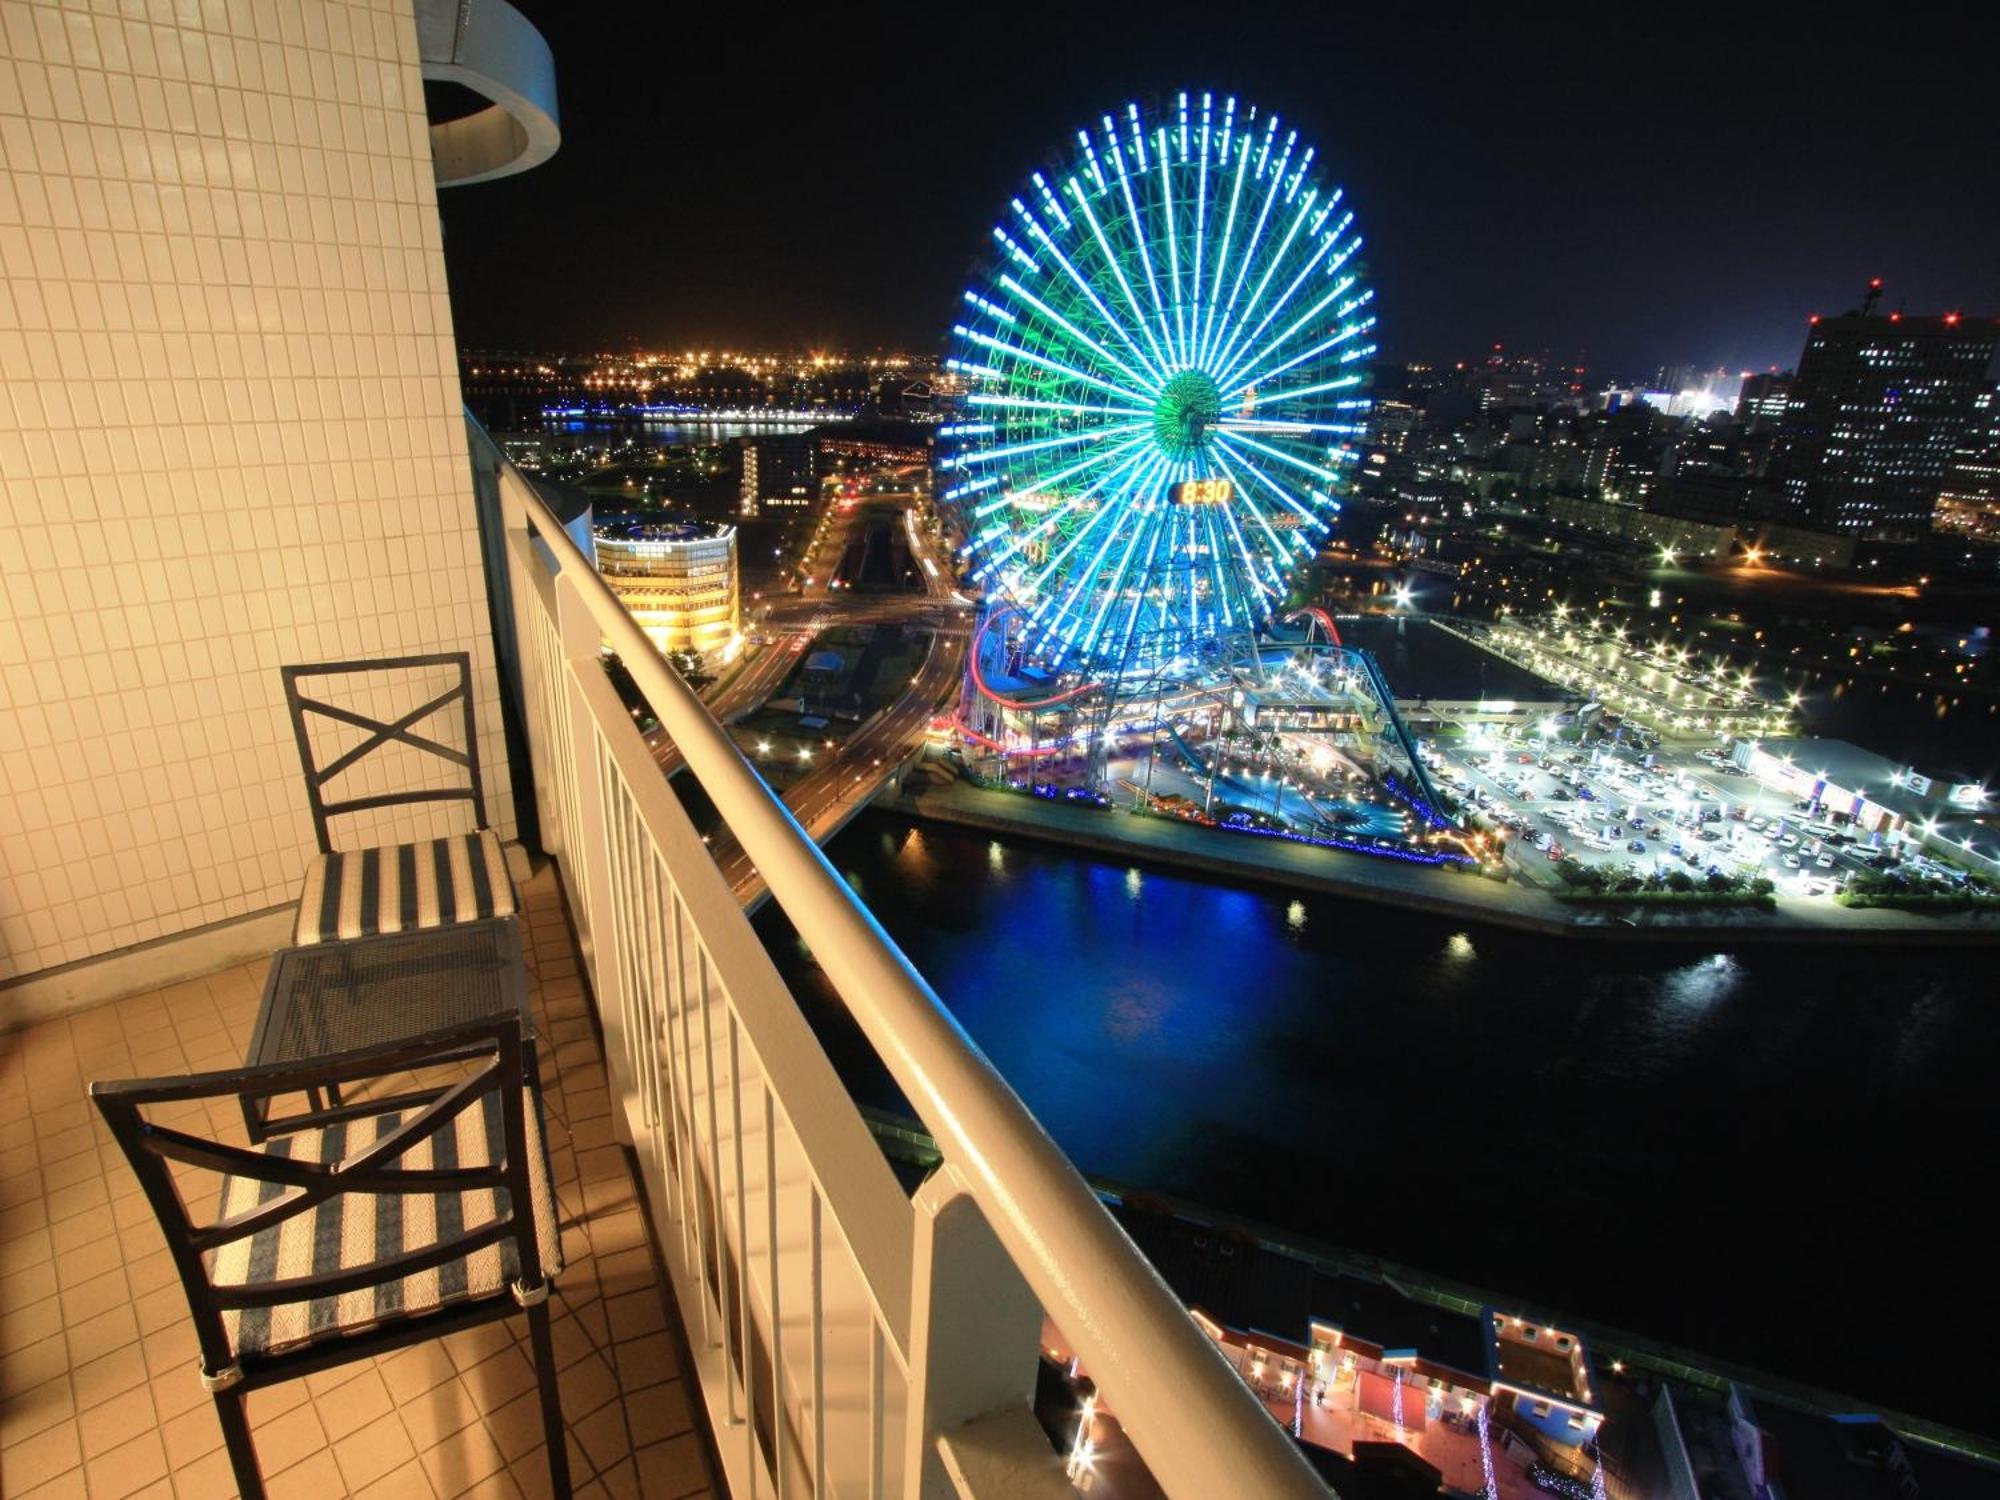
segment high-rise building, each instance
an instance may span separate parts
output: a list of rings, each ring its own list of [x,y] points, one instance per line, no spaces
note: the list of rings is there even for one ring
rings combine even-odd
[[[1935,517],[1936,528],[1989,538],[2000,534],[2000,390],[1990,386],[1975,397],[1971,419],[1948,468]]]
[[[1748,435],[1776,428],[1782,422],[1790,397],[1793,379],[1792,371],[1749,374],[1744,377],[1735,412],[1735,419]]]
[[[743,438],[739,513],[746,517],[758,515],[767,508],[787,509],[810,506],[816,492],[816,445],[810,436],[801,432]]]
[[[1780,485],[1789,518],[1801,524],[1885,540],[1908,540],[1929,531],[1945,474],[1965,435],[2000,340],[2000,330],[1991,319],[1975,320],[1955,313],[1939,316],[1876,315],[1867,309],[1812,322],[1772,455],[1770,472]]]

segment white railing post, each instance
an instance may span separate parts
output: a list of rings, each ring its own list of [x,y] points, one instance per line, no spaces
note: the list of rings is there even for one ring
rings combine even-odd
[[[1009,1409],[1026,1413],[1034,1396],[1043,1312],[1039,1302],[952,1168],[947,1164],[931,1175],[916,1192],[912,1271],[910,1387],[904,1455],[905,1500],[952,1500],[958,1494],[938,1445],[954,1431]],[[1044,1441],[1045,1475],[1051,1495],[1071,1492],[1059,1460]],[[1025,1479],[1020,1495],[1033,1494]]]
[[[569,722],[576,823],[583,847],[564,851],[576,900],[579,944],[597,1005],[608,1068],[628,1058],[625,1018],[625,977],[620,960],[621,935],[612,867],[612,844],[598,743],[599,732],[590,701],[578,679],[579,671],[598,672],[602,646],[601,632],[574,579],[566,570],[555,579],[557,619]],[[627,1108],[612,1110],[614,1134],[623,1145],[633,1144]],[[633,1070],[619,1066],[611,1071],[610,1083],[623,1094],[632,1081]]]
[[[557,853],[561,844],[561,818],[554,799],[555,772],[539,695],[549,686],[542,682],[538,642],[538,618],[544,611],[542,590],[547,582],[537,556],[538,543],[527,514],[531,499],[525,482],[504,458],[497,459],[496,488],[502,532],[501,552],[508,570],[508,590],[514,625],[516,657],[520,674],[523,726],[529,749],[541,845],[546,852]]]

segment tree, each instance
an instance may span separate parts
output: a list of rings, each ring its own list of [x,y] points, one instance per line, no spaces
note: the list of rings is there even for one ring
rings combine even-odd
[[[699,652],[684,649],[665,652],[668,663],[689,687],[697,693],[717,680],[714,675],[704,670],[704,659]]]
[[[1604,885],[1604,876],[1601,870],[1593,866],[1587,866],[1573,857],[1566,857],[1556,864],[1556,872],[1566,885],[1594,891],[1601,890]]]

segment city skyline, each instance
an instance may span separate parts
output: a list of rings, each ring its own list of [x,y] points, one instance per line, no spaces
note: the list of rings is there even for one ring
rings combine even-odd
[[[685,20],[672,28],[621,18],[620,45],[607,48],[588,18],[527,5],[555,41],[566,108],[567,148],[542,172],[445,200],[446,247],[462,341],[483,347],[786,346],[941,350],[955,299],[1019,178],[1023,152],[1057,148],[1106,109],[1188,88],[1232,91],[1285,113],[1369,224],[1385,360],[1465,360],[1496,343],[1627,380],[1667,365],[1750,372],[1795,364],[1810,315],[1845,311],[1875,275],[1888,281],[1887,307],[1984,315],[2000,309],[2000,270],[1980,249],[2000,227],[2000,210],[1961,187],[1978,179],[1979,133],[1970,99],[1897,75],[1829,91],[1824,81],[1860,73],[1838,50],[1765,18],[1720,37],[1686,31],[1642,38],[1586,17],[1521,38],[1355,17],[1327,23],[1248,15],[1220,34],[1155,11],[1144,29],[1030,11],[990,34],[948,17],[856,30],[797,28],[748,50]],[[1717,102],[1659,121],[1643,105],[1700,77]],[[1937,20],[1906,34],[1919,50],[1949,49],[1952,26]],[[460,254],[505,224],[511,255]]]

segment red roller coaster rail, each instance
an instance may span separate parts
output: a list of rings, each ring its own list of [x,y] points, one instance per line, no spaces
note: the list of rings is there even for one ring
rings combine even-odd
[[[986,633],[1000,618],[1014,611],[1012,606],[1004,606],[990,613],[975,633],[969,652],[972,680],[978,692],[989,700],[1007,707],[1031,710],[1057,705],[1098,689],[1099,683],[1087,683],[1040,700],[1017,700],[1002,696],[988,686],[980,666],[980,648]]]

